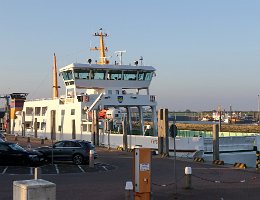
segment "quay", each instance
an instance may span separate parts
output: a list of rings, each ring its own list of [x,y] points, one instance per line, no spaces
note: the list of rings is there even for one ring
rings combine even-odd
[[[231,124],[226,124],[222,123],[221,126],[221,131],[226,132],[234,132],[251,133],[260,133],[260,126],[258,125],[241,125],[235,124],[237,125]],[[184,130],[201,131],[212,131],[212,124],[201,124],[183,123],[176,123],[176,127],[177,126],[179,130]]]
[[[197,199],[204,200],[210,200],[215,199],[222,200],[227,199],[231,200],[240,199],[249,199],[253,200],[259,199],[260,193],[259,187],[260,185],[260,172],[253,168],[242,169],[233,167],[233,165],[214,165],[211,161],[201,162],[195,162],[191,159],[184,157],[177,158],[176,163],[176,172],[177,188],[174,181],[174,161],[173,157],[162,158],[157,155],[152,157],[152,199],[157,200],[165,200],[172,199],[187,200],[185,199],[193,200]],[[120,151],[114,149],[110,150],[102,147],[97,147],[99,157],[96,162],[104,163],[115,167],[111,170],[95,172],[97,171],[81,173],[49,174],[40,175],[42,179],[49,181],[57,185],[57,199],[68,200],[74,199],[81,200],[88,198],[95,200],[116,200],[125,198],[125,185],[126,181],[132,180],[132,171],[133,153]],[[12,187],[13,181],[30,179],[34,179],[32,174],[21,174],[11,175],[2,170],[0,173],[0,200],[8,200],[12,199]],[[184,170],[187,166],[192,168],[192,189],[184,189],[185,181],[185,177]],[[36,146],[41,143],[36,140],[31,140],[32,146]],[[15,138],[7,136],[7,140],[11,141]],[[67,167],[74,166],[66,164]],[[18,141],[22,138],[18,138]],[[20,144],[25,145],[26,143]]]

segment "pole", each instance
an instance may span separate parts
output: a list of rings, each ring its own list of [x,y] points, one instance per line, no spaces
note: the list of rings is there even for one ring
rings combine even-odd
[[[22,136],[25,136],[25,113],[26,112],[22,111]]]
[[[213,127],[213,160],[219,160],[219,129],[218,124],[214,124]]]
[[[10,112],[10,107],[9,98],[7,95],[6,99],[7,107],[7,134],[11,134],[11,127]]]
[[[108,135],[108,149],[110,149],[110,138],[111,130],[109,130]]]
[[[259,102],[259,95],[256,96],[258,96],[257,101],[257,122],[259,126],[259,105],[260,107]]]
[[[40,168],[36,167],[34,169],[34,178],[36,181],[39,177],[40,173],[40,170],[39,172]]]
[[[219,106],[219,132],[221,132],[221,117],[222,113],[221,110],[221,106]]]
[[[52,145],[52,161],[51,159],[52,162],[52,166],[54,164],[53,153],[53,138],[51,139]]]
[[[89,166],[90,168],[94,168],[94,150],[90,150],[89,153]]]
[[[127,133],[126,122],[126,118],[124,115],[122,123],[123,135],[123,147],[126,152],[128,148],[127,139]]]
[[[37,118],[35,118],[34,123],[34,137],[37,138],[37,128],[38,130],[37,122]]]
[[[173,140],[174,138],[174,175],[175,189],[175,195],[177,195],[177,184],[176,169],[176,141],[174,136]]]

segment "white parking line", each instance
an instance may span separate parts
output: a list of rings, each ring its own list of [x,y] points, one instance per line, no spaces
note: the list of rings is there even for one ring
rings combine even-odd
[[[78,167],[84,174],[85,172],[85,171],[79,164]]]
[[[55,164],[55,168],[58,175],[59,174],[59,170],[57,164]]]
[[[2,173],[3,174],[5,174],[6,170],[7,172],[8,167],[5,167],[5,168]]]
[[[107,171],[109,170],[105,167],[107,166],[102,166],[102,168],[106,171]]]

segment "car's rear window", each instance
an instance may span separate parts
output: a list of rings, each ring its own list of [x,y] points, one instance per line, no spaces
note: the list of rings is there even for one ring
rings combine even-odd
[[[94,149],[95,148],[93,144],[89,142],[82,142],[80,143],[89,149]]]

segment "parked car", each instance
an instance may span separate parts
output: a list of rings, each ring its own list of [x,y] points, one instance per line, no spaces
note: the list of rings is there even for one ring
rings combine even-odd
[[[0,138],[1,140],[6,141],[6,138],[4,133],[0,132]]]
[[[94,158],[97,158],[97,154],[95,148],[91,142],[82,140],[63,140],[55,143],[54,143],[52,147],[48,146],[36,148],[36,150],[44,154],[46,159],[50,162],[51,160],[52,162],[52,155],[54,161],[72,161],[74,164],[79,165],[88,162],[89,158],[89,154],[90,150],[94,150]]]
[[[28,151],[23,148],[17,144],[9,142],[0,142],[0,164],[9,165],[28,165],[32,166],[40,164],[42,162],[44,162],[44,158],[43,154],[39,152],[34,150],[32,151]]]

